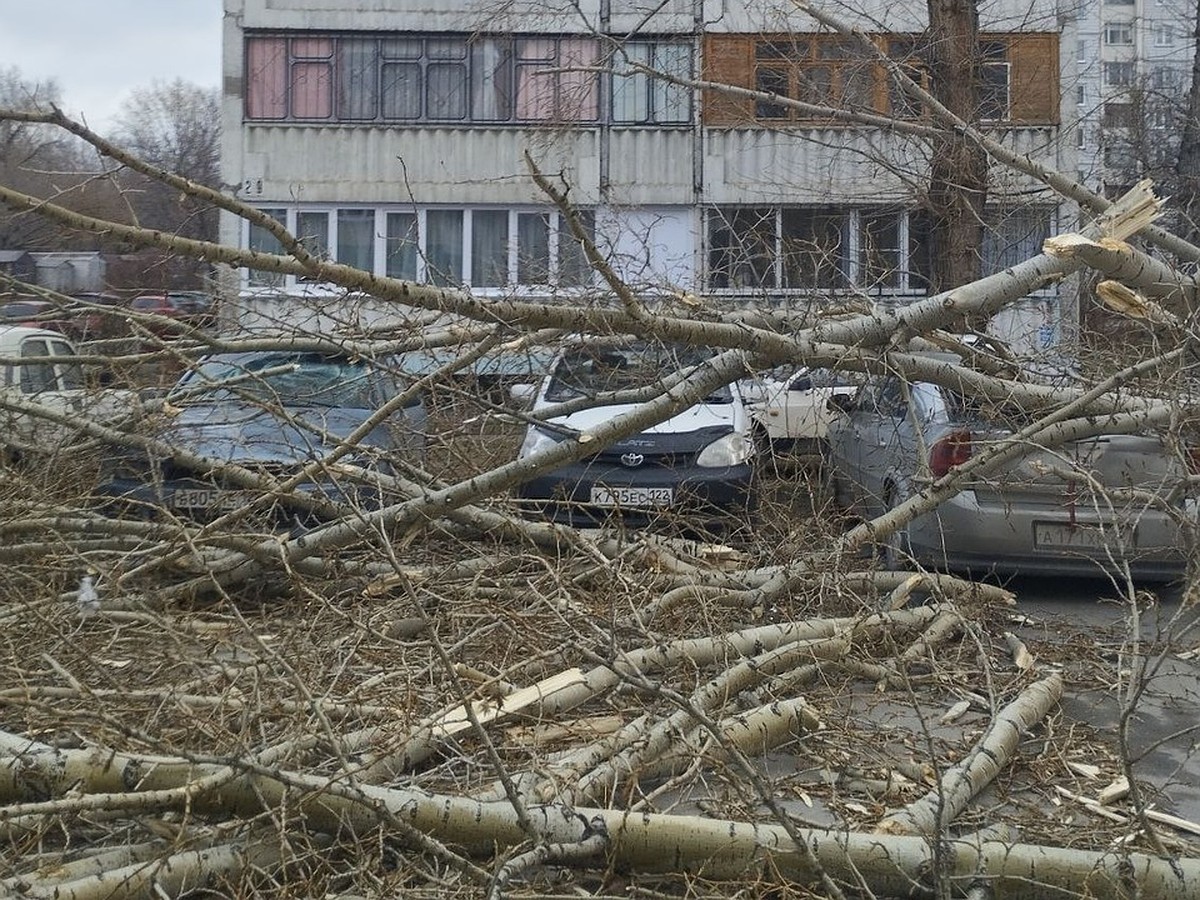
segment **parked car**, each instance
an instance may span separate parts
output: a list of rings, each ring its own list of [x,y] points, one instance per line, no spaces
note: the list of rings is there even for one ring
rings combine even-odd
[[[132,312],[153,317],[140,320],[139,324],[157,336],[166,338],[179,336],[183,330],[181,326],[189,324],[187,314],[164,294],[144,294],[131,299],[129,307]]]
[[[103,292],[83,292],[72,295],[73,304],[68,308],[67,327],[70,334],[77,340],[84,341],[114,338],[128,335],[129,329],[121,296]]]
[[[960,493],[895,533],[881,550],[893,568],[908,563],[975,572],[1104,575],[1126,562],[1137,577],[1168,580],[1182,574],[1187,556],[1181,522],[1195,520],[1196,501],[1181,490],[1190,464],[1172,451],[1165,440],[1156,434],[1108,434],[1077,440],[1052,449],[1033,446],[1002,469],[969,480]],[[976,450],[1002,439],[1022,423],[1017,410],[1009,411],[930,383],[911,383],[906,390],[898,377],[873,377],[852,397],[834,398],[842,413],[830,423],[827,434],[828,470],[837,503],[868,518],[881,515],[970,458]]]
[[[0,325],[0,397],[12,402],[0,408],[0,446],[7,457],[22,456],[35,451],[54,451],[75,437],[79,430],[66,423],[39,416],[34,411],[11,408],[19,402],[31,403],[76,420],[89,419],[106,422],[126,414],[137,401],[134,392],[122,389],[89,387],[74,344],[59,331],[15,325]]]
[[[408,382],[391,358],[372,360],[338,355],[291,351],[263,351],[211,355],[200,360],[167,394],[165,412],[151,427],[151,436],[174,450],[200,455],[217,466],[230,463],[282,478],[292,475],[309,462],[322,459],[387,402],[405,390]],[[233,484],[218,471],[190,467],[175,459],[138,451],[116,461],[102,490],[125,508],[132,506],[151,516],[165,511],[201,521],[243,506],[255,492]],[[406,408],[370,430],[350,454],[297,487],[300,496],[378,507],[382,493],[365,479],[356,479],[352,468],[387,474],[397,453],[419,456],[423,452],[425,408],[418,396]],[[271,515],[277,521],[308,523],[313,517],[303,512],[304,503],[289,505],[282,497]]]
[[[709,520],[754,508],[756,500],[753,478],[750,420],[737,385],[732,383],[658,425],[604,448],[585,458],[534,478],[521,486],[517,495],[555,520],[574,524],[593,522],[615,514],[635,525],[664,514],[677,513]],[[647,387],[667,375],[701,364],[709,354],[701,349],[640,341],[617,346],[582,341],[564,350],[534,393],[531,415],[541,421],[528,427],[519,455],[524,458],[633,409],[633,405],[604,403],[603,393]],[[597,405],[564,415],[553,415],[553,407],[561,402],[596,397]]]
[[[216,315],[213,297],[202,291],[168,291],[166,295],[167,300],[188,323],[196,327],[208,327],[214,325],[216,321]]]
[[[60,308],[48,301],[37,299],[23,299],[7,302],[0,306],[0,323],[35,328],[47,329],[64,333],[66,326]]]
[[[802,367],[796,370],[776,370],[741,386],[754,423],[755,436],[761,447],[778,452],[794,452],[805,455],[819,454],[830,422],[836,414],[827,401],[835,395],[851,395],[856,391],[859,381],[855,376],[823,368]]]

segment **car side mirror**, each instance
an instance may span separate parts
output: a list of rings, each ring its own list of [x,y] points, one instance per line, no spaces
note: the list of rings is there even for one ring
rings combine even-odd
[[[847,394],[834,394],[828,398],[826,405],[829,410],[837,412],[850,413],[855,407],[855,399],[853,395]]]
[[[537,385],[523,383],[511,385],[509,392],[510,399],[516,403],[524,405],[530,404],[536,396]]]

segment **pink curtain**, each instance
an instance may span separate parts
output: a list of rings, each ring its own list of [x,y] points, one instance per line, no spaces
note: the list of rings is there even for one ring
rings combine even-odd
[[[557,75],[537,73],[542,70],[553,67],[555,56],[555,41],[551,39],[527,39],[518,41],[517,82],[517,118],[527,120],[551,120],[554,116]]]
[[[292,40],[291,99],[292,115],[297,118],[310,119],[329,118],[332,114],[332,68],[333,40],[328,38],[305,38]]]
[[[558,118],[562,121],[595,121],[598,116],[598,74],[593,71],[567,71],[559,76]],[[563,39],[560,43],[560,65],[565,69],[595,67],[598,61],[598,44],[592,39]]]
[[[246,72],[246,116],[250,119],[279,119],[287,116],[286,93],[287,76],[286,40],[282,38],[249,38],[246,43],[247,49]]]

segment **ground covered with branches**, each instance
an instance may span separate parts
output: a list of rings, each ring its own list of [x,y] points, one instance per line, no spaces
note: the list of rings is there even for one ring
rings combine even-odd
[[[1023,619],[1006,590],[949,579],[874,572],[869,558],[833,555],[767,604],[745,587],[843,528],[812,470],[763,470],[768,499],[756,528],[720,544],[662,529],[584,535],[594,553],[565,548],[558,561],[514,543],[469,540],[430,528],[393,544],[391,573],[323,579],[300,575],[182,605],[157,603],[152,578],[111,590],[102,578],[99,611],[81,610],[69,592],[84,566],[113,555],[46,543],[40,554],[9,561],[2,607],[10,677],[0,699],[9,765],[0,784],[8,891],[95,897],[118,881],[214,887],[230,895],[270,889],[301,897],[324,892],[375,897],[401,890],[444,897],[493,893],[633,896],[774,895],[798,889],[785,853],[760,855],[731,869],[682,842],[658,848],[658,867],[619,851],[501,866],[521,843],[492,839],[440,832],[406,813],[409,794],[465,798],[512,808],[597,809],[817,830],[828,835],[924,831],[902,826],[908,809],[941,784],[937,808],[950,802],[947,776],[972,755],[998,713],[1037,687],[1065,678],[1073,690],[1106,689],[1123,678],[1121,654],[1095,652],[1094,635],[1071,635],[1068,626],[1018,639]],[[946,829],[967,843],[988,839],[1108,852],[1116,848],[1193,855],[1189,833],[1140,820],[1121,801],[1100,809],[1085,802],[1127,773],[1117,733],[1073,719],[1052,703],[1032,716]],[[63,754],[96,750],[136,760],[116,789],[103,790]],[[37,509],[26,480],[8,475],[6,501],[14,520]],[[937,856],[922,877],[927,889],[963,876]],[[31,746],[60,753],[48,768],[22,756]],[[839,873],[835,881],[851,892],[877,886]],[[155,766],[182,769],[153,792]],[[345,554],[379,560],[380,547],[363,546]],[[263,795],[265,781],[281,790],[279,804]],[[324,809],[329,791],[347,805]],[[122,566],[145,562],[122,549]]]

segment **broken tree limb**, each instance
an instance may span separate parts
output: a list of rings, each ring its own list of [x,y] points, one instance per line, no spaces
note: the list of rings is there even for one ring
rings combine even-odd
[[[1108,237],[1093,238],[1075,233],[1066,233],[1048,237],[1043,244],[1044,251],[1056,257],[1076,259],[1107,276],[1156,300],[1195,303],[1198,287],[1195,277],[1186,274],[1162,261],[1140,251],[1123,241]]]
[[[727,660],[735,660],[794,643],[828,639],[841,633],[868,640],[887,631],[898,634],[925,627],[937,614],[927,606],[858,618],[823,619],[764,626],[716,636],[680,640],[663,646],[647,647],[622,653],[611,663],[597,665],[552,691],[547,691],[527,710],[529,714],[548,716],[574,708],[604,694],[620,684],[623,673],[651,674],[681,662],[700,667],[712,666]],[[372,754],[365,758],[359,777],[377,783],[384,782],[429,756],[437,744],[418,730],[400,749]],[[396,738],[383,727],[365,730],[352,736],[350,743],[359,746]]]
[[[953,821],[982,789],[987,786],[1010,761],[1024,733],[1047,714],[1061,699],[1063,686],[1061,676],[1055,674],[1029,686],[1011,703],[999,712],[982,738],[962,762],[945,772],[938,785],[922,797],[882,820],[876,828],[878,834],[938,834]]]
[[[1096,284],[1095,291],[1097,297],[1110,309],[1129,318],[1142,320],[1152,325],[1172,327],[1177,327],[1182,324],[1179,318],[1173,313],[1119,281],[1107,280]]]

